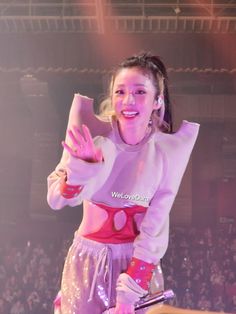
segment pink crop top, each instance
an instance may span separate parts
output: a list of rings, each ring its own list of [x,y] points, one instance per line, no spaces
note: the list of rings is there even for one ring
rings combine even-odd
[[[139,232],[138,233],[137,227],[134,220],[134,215],[140,213],[146,212],[146,207],[135,205],[131,207],[116,208],[112,207],[102,204],[96,204],[96,205],[103,209],[107,212],[108,216],[107,220],[106,220],[101,228],[97,231],[91,234],[85,235],[86,238],[100,242],[105,243],[115,243],[113,244],[122,243],[133,242]],[[114,215],[121,211],[125,212],[126,216],[126,220],[125,225],[121,229],[117,230],[114,224]]]

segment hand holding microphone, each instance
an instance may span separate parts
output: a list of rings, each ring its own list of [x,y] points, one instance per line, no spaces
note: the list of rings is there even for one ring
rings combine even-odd
[[[167,291],[162,291],[152,295],[149,295],[145,297],[140,299],[135,305],[135,311],[141,309],[146,308],[153,305],[172,299],[175,297],[173,290],[165,290]],[[114,312],[115,308],[111,308],[102,313],[103,314],[114,314]]]

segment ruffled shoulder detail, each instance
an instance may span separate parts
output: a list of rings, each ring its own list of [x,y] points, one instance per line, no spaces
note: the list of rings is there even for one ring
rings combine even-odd
[[[80,130],[84,123],[89,129],[93,138],[97,136],[102,136],[106,137],[110,133],[112,129],[111,123],[102,121],[95,115],[93,108],[93,99],[82,95],[78,93],[73,95],[74,96],[70,110],[68,119],[67,130],[72,128],[73,126],[77,126]],[[65,163],[69,156],[68,152],[64,149],[62,154],[61,163]],[[69,146],[71,141],[66,131],[65,141]]]
[[[107,136],[110,132],[112,128],[111,123],[102,121],[95,114],[93,108],[93,99],[82,95],[78,93],[73,95],[74,96],[69,115],[69,118],[67,128],[69,128],[74,125],[78,126],[79,128],[84,124],[88,126],[93,137],[100,135],[101,136]]]
[[[160,146],[169,147],[172,151],[175,149],[181,148],[189,146],[193,147],[193,146],[198,136],[200,124],[194,122],[190,122],[186,120],[184,120],[181,125],[177,131],[177,132],[171,134],[159,132],[156,133],[157,138],[157,142]]]

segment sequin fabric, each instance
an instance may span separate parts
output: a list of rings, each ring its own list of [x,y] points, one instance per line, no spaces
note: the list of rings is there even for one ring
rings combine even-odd
[[[133,247],[133,243],[113,244],[103,244],[80,236],[76,234],[74,240],[68,252],[63,271],[61,289],[61,314],[100,314],[110,308],[115,306],[116,294],[116,282],[120,273],[126,271],[132,257]],[[152,293],[163,290],[163,278],[160,266],[156,267],[150,287]],[[135,313],[141,314],[146,311],[140,310]]]

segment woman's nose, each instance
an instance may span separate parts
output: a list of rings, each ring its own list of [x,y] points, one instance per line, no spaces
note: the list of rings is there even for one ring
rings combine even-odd
[[[135,103],[135,98],[133,93],[131,92],[127,93],[126,92],[124,99],[124,103],[127,105],[134,105]]]

